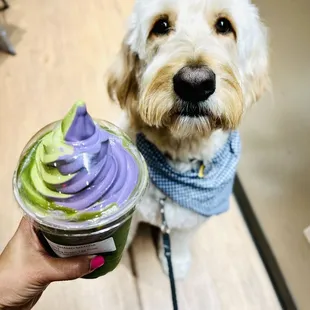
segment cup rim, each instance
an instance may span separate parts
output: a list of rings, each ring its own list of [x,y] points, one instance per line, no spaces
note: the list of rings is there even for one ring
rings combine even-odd
[[[19,159],[13,175],[13,192],[16,200],[23,212],[38,224],[51,229],[70,231],[74,232],[92,230],[98,227],[102,228],[110,226],[109,224],[117,222],[117,220],[122,219],[126,214],[131,212],[141,200],[148,186],[149,182],[148,170],[146,162],[142,155],[125,132],[115,125],[106,120],[94,119],[95,123],[104,129],[109,129],[109,132],[117,137],[120,136],[125,139],[128,146],[126,149],[134,159],[139,169],[139,176],[138,181],[134,189],[128,199],[123,202],[119,207],[118,210],[109,215],[81,221],[68,221],[54,218],[46,215],[35,213],[34,209],[27,205],[22,198],[19,192],[18,183],[18,173],[22,160],[29,149],[41,138],[61,122],[61,120],[55,121],[41,128],[37,133],[33,135],[24,148]]]

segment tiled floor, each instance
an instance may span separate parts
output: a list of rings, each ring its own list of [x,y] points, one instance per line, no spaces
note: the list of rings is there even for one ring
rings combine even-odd
[[[27,3],[13,0],[11,9],[7,12],[6,20],[14,25],[11,36],[17,51],[16,58],[0,54],[0,149],[0,160],[2,167],[0,178],[0,194],[2,198],[0,209],[0,244],[4,245],[13,233],[21,215],[11,193],[11,177],[19,154],[25,143],[34,132],[46,124],[63,116],[75,99],[86,99],[90,113],[100,118],[116,121],[120,110],[115,106],[111,106],[107,99],[104,81],[104,74],[119,46],[123,32],[125,18],[129,13],[133,0],[123,0],[87,1],[77,0],[73,2],[57,0],[28,0]],[[194,261],[189,277],[177,285],[181,309],[187,310],[218,309],[231,310],[266,309],[275,310],[280,308],[271,285],[236,204],[233,200],[228,213],[210,220],[198,233],[193,244]],[[55,283],[47,290],[36,308],[40,310],[65,309],[69,310],[100,309],[164,309],[171,309],[171,304],[168,279],[162,273],[150,235],[150,227],[143,227],[130,252],[125,255],[123,261],[116,271],[102,278],[95,280],[80,280],[68,283]]]

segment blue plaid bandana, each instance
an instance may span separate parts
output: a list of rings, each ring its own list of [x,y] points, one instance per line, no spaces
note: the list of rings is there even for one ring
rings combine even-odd
[[[205,166],[202,165],[200,169],[180,173],[168,164],[166,157],[157,149],[157,147],[147,140],[143,134],[137,134],[137,146],[147,162],[151,181],[160,191],[179,205],[192,210],[206,217],[222,213],[228,210],[229,206],[229,198],[231,194],[235,174],[241,151],[241,145],[239,133],[233,130],[229,135],[228,139],[224,146],[218,152],[209,164]]]

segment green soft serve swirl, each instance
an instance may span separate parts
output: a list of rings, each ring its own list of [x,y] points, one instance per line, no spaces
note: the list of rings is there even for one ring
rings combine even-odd
[[[77,102],[58,126],[53,130],[47,133],[31,146],[21,163],[19,172],[19,190],[21,198],[36,211],[48,215],[53,215],[68,220],[85,220],[98,217],[112,207],[118,207],[128,199],[133,191],[138,181],[138,166],[120,138],[96,124],[87,112],[84,102]]]

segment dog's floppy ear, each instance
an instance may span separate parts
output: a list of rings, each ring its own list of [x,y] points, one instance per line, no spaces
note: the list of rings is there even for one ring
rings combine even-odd
[[[251,33],[251,37],[249,37],[244,41],[248,42],[243,47],[243,57],[247,58],[246,64],[244,80],[245,91],[244,98],[246,107],[247,107],[258,101],[265,91],[270,90],[269,65],[269,60],[268,37],[267,29],[264,25],[259,19],[258,15],[256,16],[257,22],[253,26],[253,32]]]
[[[138,56],[132,52],[129,46],[123,41],[121,49],[118,54],[117,58],[110,70],[108,77],[108,81],[107,86],[109,95],[112,100],[118,102],[122,108],[126,107],[131,101],[137,98],[138,88],[137,78],[137,74]]]

